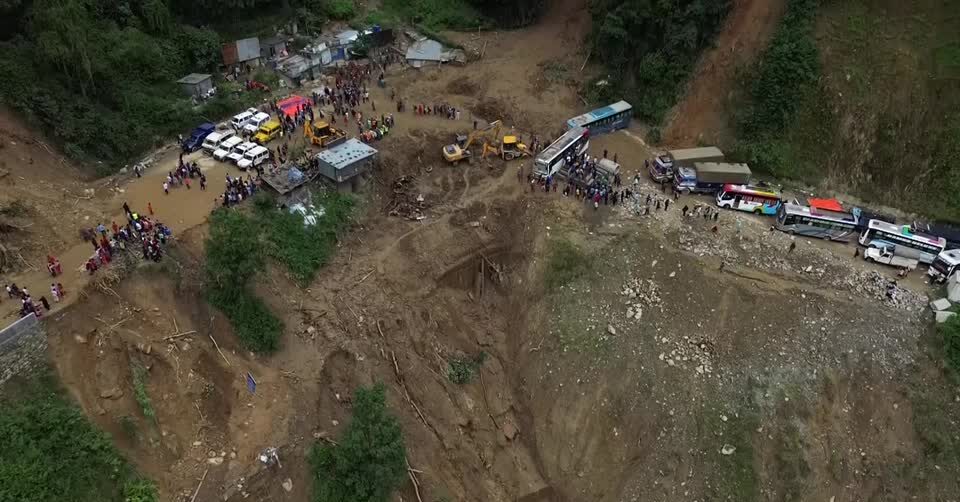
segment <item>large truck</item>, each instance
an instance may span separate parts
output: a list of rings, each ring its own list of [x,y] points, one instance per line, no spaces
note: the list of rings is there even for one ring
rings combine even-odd
[[[944,282],[957,271],[960,266],[960,249],[950,249],[940,252],[928,270],[928,276],[935,282],[940,283]]]
[[[648,168],[651,179],[657,182],[668,181],[672,179],[676,169],[683,167],[692,168],[696,162],[724,162],[725,156],[719,148],[710,146],[712,147],[705,147],[684,149],[670,150],[664,155],[657,156]]]
[[[749,183],[752,174],[748,164],[736,163],[697,162],[691,167],[681,167],[677,169],[674,178],[674,190],[684,193],[714,193],[722,189],[725,184],[732,184],[737,185]]]

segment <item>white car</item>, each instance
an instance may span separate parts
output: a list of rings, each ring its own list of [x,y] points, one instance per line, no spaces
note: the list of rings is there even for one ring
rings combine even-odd
[[[244,127],[243,132],[249,137],[251,137],[258,132],[259,127],[270,119],[270,114],[263,112],[258,112],[250,119]]]
[[[269,158],[269,149],[258,145],[244,153],[243,158],[238,161],[237,165],[240,169],[245,170],[249,168],[258,166]]]
[[[207,154],[211,154],[218,148],[219,142],[227,136],[224,133],[216,132],[212,132],[208,134],[202,143],[202,151]]]
[[[229,161],[235,164],[239,165],[239,163],[243,158],[246,152],[256,147],[257,145],[251,142],[244,142],[240,144],[235,146],[232,150],[226,157]]]
[[[220,142],[219,148],[214,151],[213,154],[214,159],[220,161],[224,161],[234,148],[244,142],[243,139],[237,136],[233,135]]]

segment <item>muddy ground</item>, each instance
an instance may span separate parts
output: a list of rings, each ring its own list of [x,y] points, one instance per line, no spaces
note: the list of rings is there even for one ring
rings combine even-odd
[[[478,120],[500,119],[524,135],[554,136],[566,118],[584,111],[576,92],[579,44],[556,44],[556,39],[581,40],[586,28],[583,2],[570,0],[529,30],[456,36],[485,58],[461,68],[389,71],[387,90],[371,90],[382,108],[391,89],[411,103],[444,101],[467,110],[460,122],[398,114],[398,127],[378,147],[382,166],[360,195],[360,210],[332,260],[305,289],[273,265],[257,279],[256,291],[285,322],[282,349],[268,358],[239,350],[227,321],[200,298],[205,220],[230,168],[198,156],[212,184],[208,192],[177,190],[165,198],[159,181],[177,158],[172,150],[159,151],[143,180],[125,174],[93,181],[33,140],[25,125],[2,113],[0,201],[22,200],[28,208],[3,235],[10,261],[5,278],[44,291],[43,256],[52,251],[64,261],[70,303],[48,317],[52,359],[66,387],[85,411],[161,489],[164,500],[190,500],[201,481],[197,500],[310,500],[306,452],[315,441],[336,437],[349,420],[352,390],[379,380],[388,384],[388,407],[399,417],[424,501],[725,500],[947,500],[956,486],[952,436],[923,431],[954,427],[959,405],[929,342],[928,287],[917,274],[903,283],[894,301],[885,295],[889,270],[870,268],[852,257],[852,246],[799,240],[791,253],[789,236],[769,231],[769,220],[723,211],[717,221],[681,216],[679,208],[711,205],[707,198],[682,197],[667,210],[642,216],[645,197],[668,197],[642,180],[637,203],[597,209],[555,193],[532,192],[515,175],[521,163],[483,162],[451,168],[440,162],[440,147]],[[89,277],[75,270],[88,252],[76,229],[118,216],[123,200],[142,210],[149,201],[178,237],[163,263]],[[640,138],[639,128],[592,139],[592,153],[617,152],[629,182],[651,152]],[[547,288],[546,278],[559,272],[549,258],[560,243],[570,241],[584,253],[579,273],[567,284]],[[388,215],[395,178],[411,177],[408,192],[423,196],[427,206],[420,221]],[[447,376],[450,360],[487,355],[472,381],[456,385]],[[279,447],[282,467],[262,468],[255,455],[268,446]],[[139,371],[154,408],[152,419],[137,401],[134,375]],[[405,483],[394,498],[417,500],[412,483]],[[247,390],[247,374],[258,382],[255,394]]]

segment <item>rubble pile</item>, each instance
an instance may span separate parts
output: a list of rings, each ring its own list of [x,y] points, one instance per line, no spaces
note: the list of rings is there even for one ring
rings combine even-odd
[[[838,284],[846,287],[859,294],[877,299],[893,307],[911,311],[919,311],[924,309],[929,301],[925,295],[908,289],[899,287],[897,281],[884,276],[878,272],[873,270],[866,272],[853,271]]]
[[[400,217],[416,221],[423,220],[425,217],[423,213],[428,207],[422,194],[415,194],[413,189],[416,180],[416,176],[400,176],[393,181],[393,195],[390,201],[385,208],[388,215]]]
[[[626,296],[629,300],[625,303],[628,307],[626,317],[637,321],[641,320],[643,313],[643,308],[648,307],[659,308],[661,313],[663,312],[663,305],[660,293],[660,288],[658,284],[652,280],[648,279],[630,279],[624,286],[621,292],[621,296]]]
[[[712,355],[713,351],[712,343],[705,339],[695,339],[685,335],[682,341],[671,342],[667,337],[658,338],[656,342],[672,346],[669,350],[658,355],[658,359],[671,367],[677,367],[681,369],[693,369],[697,375],[713,375]]]

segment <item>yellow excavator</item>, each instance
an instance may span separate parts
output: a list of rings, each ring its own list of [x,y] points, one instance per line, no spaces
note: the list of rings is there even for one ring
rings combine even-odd
[[[346,141],[347,135],[345,131],[333,127],[325,121],[321,120],[313,121],[306,121],[304,125],[304,136],[310,140],[313,145],[325,148],[335,146]]]
[[[474,143],[482,140],[486,146],[489,137],[498,138],[502,125],[499,119],[487,125],[484,129],[474,130],[469,135],[456,137],[456,142],[443,147],[442,152],[444,159],[448,162],[455,165],[463,160],[471,161],[471,153],[469,149]]]
[[[488,154],[500,156],[504,161],[510,161],[518,158],[532,155],[532,153],[526,145],[520,142],[517,136],[513,135],[508,135],[503,137],[498,146],[494,146],[489,143],[484,143],[482,158],[486,158]]]

